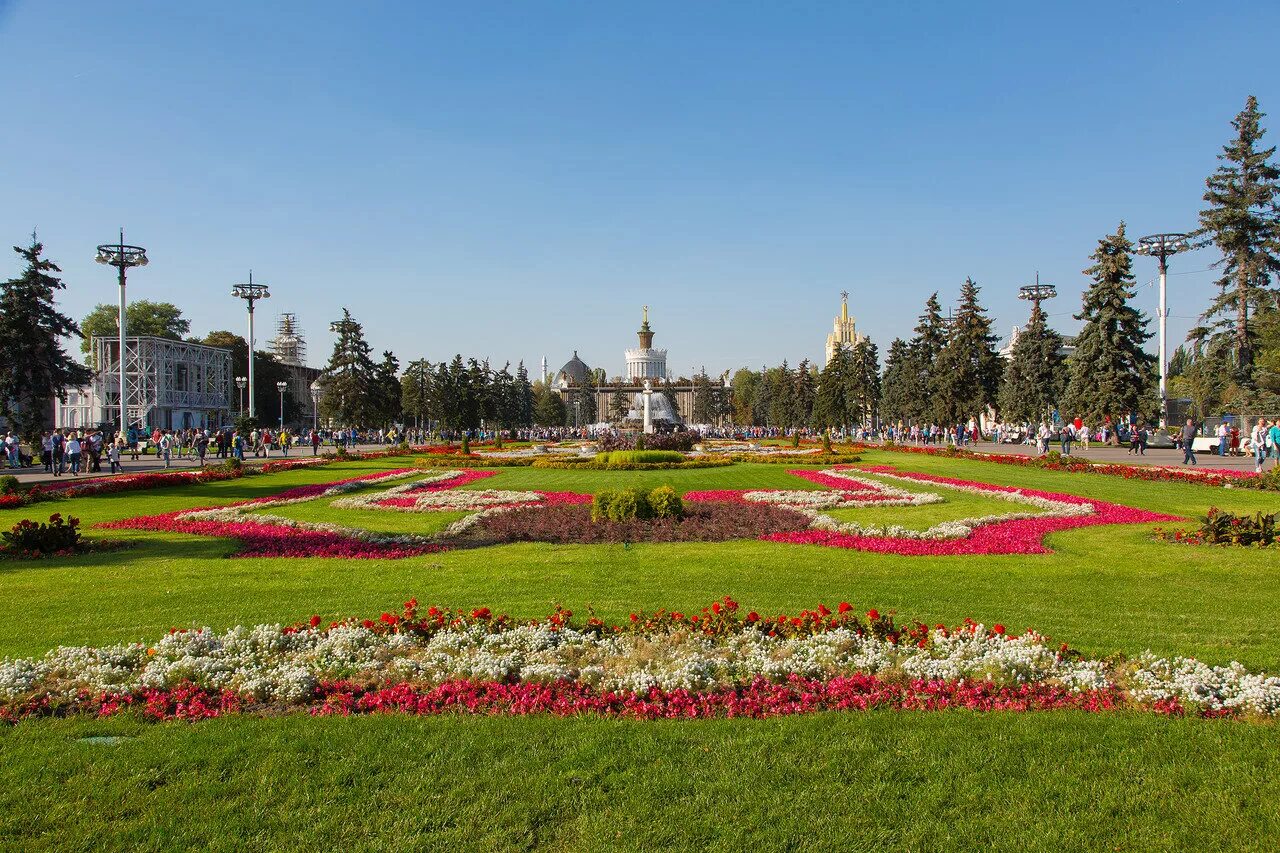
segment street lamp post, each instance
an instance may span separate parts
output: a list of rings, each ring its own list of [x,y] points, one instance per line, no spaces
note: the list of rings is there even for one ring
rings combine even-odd
[[[243,417],[245,412],[245,402],[244,393],[247,383],[247,377],[237,376],[234,381],[239,390],[238,399],[240,416]]]
[[[1041,284],[1037,272],[1035,284],[1019,287],[1019,299],[1032,302],[1033,306],[1032,317],[1040,312],[1040,305],[1042,301],[1056,297],[1056,286],[1049,284]],[[1052,408],[1048,408],[1043,414],[1052,421]],[[1055,407],[1059,401],[1054,400]]]
[[[1167,307],[1167,285],[1168,257],[1191,248],[1188,233],[1163,233],[1140,237],[1134,249],[1137,254],[1156,257],[1159,263],[1159,305],[1158,312],[1159,326],[1159,391],[1161,428],[1168,428],[1167,368],[1168,364],[1166,327],[1168,314]]]
[[[288,386],[288,382],[282,380],[275,383],[279,393],[279,430],[283,432],[284,424],[284,394]]]
[[[120,434],[124,433],[128,428],[126,382],[126,268],[149,264],[145,248],[123,244],[123,229],[121,229],[118,244],[102,244],[97,247],[96,262],[117,267],[118,271],[119,297],[119,402]]]
[[[268,286],[260,283],[254,284],[252,278],[251,270],[248,284],[237,284],[233,286],[232,296],[246,300],[248,310],[248,391],[248,415],[253,418],[257,412],[254,397],[254,304],[259,299],[270,297]]]
[[[310,388],[311,397],[313,402],[313,431],[318,432],[318,404],[322,390],[322,385],[318,379],[311,383]]]

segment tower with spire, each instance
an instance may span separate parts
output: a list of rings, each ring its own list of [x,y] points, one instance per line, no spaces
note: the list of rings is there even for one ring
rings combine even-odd
[[[841,308],[840,315],[835,319],[833,332],[827,336],[825,352],[826,363],[830,363],[841,349],[851,349],[863,340],[864,336],[857,334],[855,319],[849,315],[848,306],[848,297],[850,293],[846,290],[841,292]]]
[[[646,379],[663,380],[667,378],[667,351],[663,349],[654,349],[652,345],[654,334],[649,324],[648,315],[648,305],[643,307],[642,324],[638,332],[639,348],[626,349],[626,379],[632,382],[641,382]]]

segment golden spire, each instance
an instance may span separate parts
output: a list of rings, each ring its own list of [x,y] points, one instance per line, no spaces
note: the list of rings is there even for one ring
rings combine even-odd
[[[841,322],[848,322],[848,306],[847,302],[848,298],[848,291],[846,290],[841,292],[842,301],[841,316]]]

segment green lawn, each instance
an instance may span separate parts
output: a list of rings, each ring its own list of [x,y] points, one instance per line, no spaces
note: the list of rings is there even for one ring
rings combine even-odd
[[[50,847],[270,849],[346,841],[358,847],[657,849],[994,847],[1000,849],[1249,849],[1280,830],[1280,732],[1275,725],[1051,713],[1020,716],[956,713],[826,715],[802,719],[661,724],[599,719],[243,719],[151,727],[130,719],[35,722],[0,732],[0,850]],[[0,655],[36,655],[57,644],[95,644],[154,637],[170,627],[374,615],[407,599],[541,616],[558,602],[618,620],[638,608],[695,609],[727,593],[762,613],[846,601],[936,623],[974,619],[1042,630],[1092,654],[1155,651],[1280,671],[1280,561],[1274,552],[1190,548],[1152,541],[1149,525],[1083,528],[1050,536],[1052,555],[914,558],[758,542],[583,547],[525,544],[438,554],[402,561],[227,559],[235,544],[201,537],[110,531],[138,543],[128,550],[46,561],[0,563]],[[1190,517],[1213,505],[1240,511],[1280,508],[1277,494],[1024,469],[980,462],[873,451],[865,461],[980,481],[1063,492]],[[0,526],[55,511],[97,521],[221,504],[408,463],[378,460],[193,487],[114,495],[0,511]],[[474,487],[578,491],[669,484],[681,489],[811,488],[778,465],[741,465],[692,471],[620,472],[504,469]],[[398,529],[423,529],[420,514],[333,511],[320,501],[271,510],[296,517]],[[947,504],[861,511],[908,516],[930,512],[973,514],[981,498],[938,488]],[[77,737],[105,732],[134,735],[116,747],[80,743]]]

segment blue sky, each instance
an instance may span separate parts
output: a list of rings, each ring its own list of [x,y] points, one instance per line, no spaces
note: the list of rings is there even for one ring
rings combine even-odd
[[[93,248],[124,226],[128,240],[147,246],[153,263],[131,277],[130,297],[176,301],[199,332],[244,326],[244,308],[228,292],[250,269],[274,291],[258,316],[297,312],[317,364],[329,353],[328,322],[349,306],[375,348],[438,361],[456,353],[558,367],[576,349],[588,363],[618,374],[645,303],[674,372],[818,359],[844,288],[861,329],[882,345],[909,332],[929,292],[950,303],[966,275],[978,281],[1001,336],[1028,314],[1015,292],[1038,272],[1061,293],[1048,307],[1062,331],[1074,331],[1088,253],[1123,218],[1133,235],[1195,227],[1204,180],[1249,93],[1280,117],[1273,34],[1280,30],[1280,5],[1195,3],[934,4],[702,3],[58,3],[0,0],[0,74],[9,96],[0,148],[0,232],[6,245],[25,241],[33,226],[67,275],[66,307],[76,316],[117,297],[110,271],[92,263]],[[1173,260],[1170,337],[1179,341],[1210,295],[1212,252],[1202,251]],[[1154,317],[1155,289],[1143,286],[1137,299]],[[1137,262],[1142,283],[1154,277],[1154,261]]]

